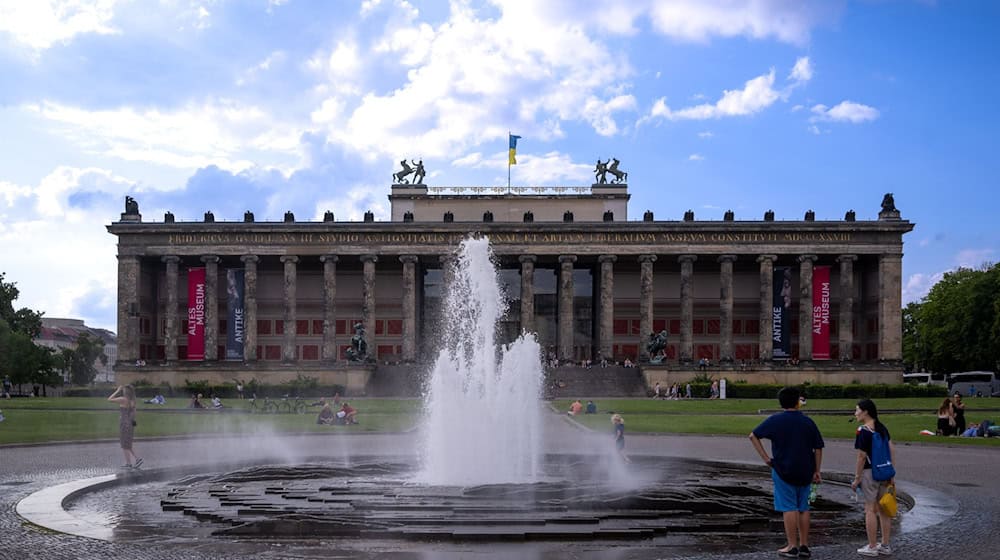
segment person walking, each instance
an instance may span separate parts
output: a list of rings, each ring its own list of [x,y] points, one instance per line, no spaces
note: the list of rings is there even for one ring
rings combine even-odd
[[[777,551],[779,556],[790,558],[810,558],[809,540],[810,520],[809,502],[810,486],[821,482],[821,468],[824,442],[816,423],[799,410],[801,393],[796,387],[785,387],[778,394],[779,403],[784,411],[772,415],[766,419],[750,433],[749,438],[754,448],[767,466],[771,467],[774,486],[774,509],[782,514],[787,544]],[[771,457],[764,448],[761,439],[769,439],[771,443]]]
[[[632,461],[625,455],[624,449],[625,443],[624,428],[624,420],[620,414],[614,414],[611,419],[614,427],[614,432],[615,444],[617,451],[624,462],[629,463]]]
[[[894,445],[891,441],[888,429],[879,421],[877,407],[871,399],[865,399],[858,402],[854,414],[860,425],[857,430],[854,448],[858,450],[854,479],[851,486],[853,491],[860,487],[864,496],[865,524],[868,543],[856,551],[861,555],[871,557],[882,555],[887,556],[893,554],[890,544],[891,528],[891,519],[879,506],[879,501],[893,483],[895,477],[882,481],[874,480],[872,468],[873,447],[876,435],[884,439],[888,446],[890,461],[895,457]],[[881,543],[877,542],[878,525],[881,525],[882,538]]]
[[[119,439],[126,463],[123,468],[139,468],[143,462],[142,458],[137,457],[133,449],[134,429],[136,425],[135,415],[136,409],[136,401],[134,388],[130,385],[117,386],[117,390],[108,397],[108,401],[117,403],[119,407]]]

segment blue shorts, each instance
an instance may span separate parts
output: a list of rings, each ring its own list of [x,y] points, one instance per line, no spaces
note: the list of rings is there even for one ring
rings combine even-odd
[[[785,481],[772,469],[772,478],[774,485],[774,507],[776,511],[781,512],[793,512],[791,511],[804,512],[809,511],[808,497],[810,493],[810,485],[800,486],[794,486]]]

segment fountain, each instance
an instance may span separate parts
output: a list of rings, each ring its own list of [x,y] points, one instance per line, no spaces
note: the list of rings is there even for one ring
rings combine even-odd
[[[442,324],[442,346],[430,374],[426,396],[422,468],[415,478],[420,482],[439,485],[535,482],[539,475],[541,415],[539,400],[543,377],[540,348],[533,334],[525,333],[507,347],[497,348],[495,337],[496,325],[506,310],[506,299],[499,285],[487,238],[465,239],[460,248],[446,296]]]

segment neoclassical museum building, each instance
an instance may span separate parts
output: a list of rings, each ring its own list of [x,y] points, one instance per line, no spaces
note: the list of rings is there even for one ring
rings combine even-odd
[[[370,376],[410,364],[415,370],[433,359],[443,298],[456,248],[467,235],[488,236],[511,304],[497,332],[502,341],[514,339],[522,330],[535,332],[549,356],[565,362],[633,360],[643,369],[693,375],[703,358],[715,369],[749,381],[896,381],[901,373],[901,272],[903,237],[914,225],[900,217],[891,195],[885,195],[877,220],[856,220],[853,210],[837,221],[817,221],[811,209],[795,219],[776,220],[773,213],[738,221],[731,211],[720,221],[697,220],[692,211],[666,220],[650,213],[631,218],[627,184],[598,184],[588,187],[429,187],[420,183],[391,186],[391,221],[339,221],[329,211],[322,221],[300,221],[289,212],[281,222],[256,222],[251,212],[219,221],[209,211],[202,221],[177,221],[169,211],[161,221],[144,221],[135,200],[126,198],[126,211],[107,230],[118,237],[118,373],[120,381],[183,384],[185,380],[283,382],[302,374],[362,391]],[[357,324],[363,326],[368,353],[365,361],[347,359]],[[648,344],[656,332],[666,344],[651,357]]]

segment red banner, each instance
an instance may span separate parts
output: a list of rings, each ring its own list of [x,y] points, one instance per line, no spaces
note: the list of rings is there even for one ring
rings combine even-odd
[[[205,339],[204,335],[205,317],[205,301],[206,289],[205,284],[206,268],[189,268],[188,273],[188,313],[187,336],[187,359],[192,360],[205,360]]]
[[[813,360],[830,360],[830,304],[831,300],[830,293],[830,266],[815,266],[813,273],[813,311],[812,326]]]

